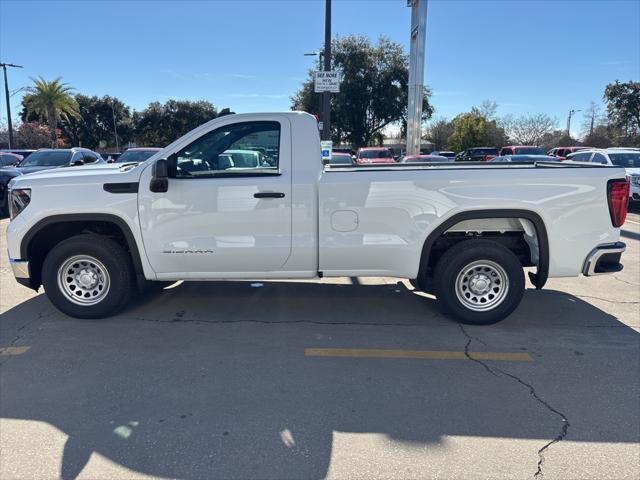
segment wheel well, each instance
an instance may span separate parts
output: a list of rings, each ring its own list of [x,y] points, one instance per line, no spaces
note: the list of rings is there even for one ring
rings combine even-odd
[[[22,256],[29,260],[30,273],[33,287],[37,289],[42,283],[41,273],[44,260],[53,247],[67,239],[80,234],[93,234],[97,236],[105,236],[117,242],[131,257],[135,270],[138,275],[142,274],[135,244],[131,245],[131,241],[121,226],[111,220],[71,221],[61,221],[47,224],[37,230],[30,238],[26,239],[27,243],[20,248],[27,254]]]
[[[530,279],[537,288],[543,287],[548,275],[549,253],[548,240],[545,227],[541,218],[533,212],[521,211],[497,210],[493,211],[479,211],[465,212],[454,216],[444,222],[429,235],[424,244],[420,261],[420,266],[417,280],[424,290],[430,291],[431,280],[436,263],[448,249],[462,241],[476,238],[481,239],[491,240],[501,244],[513,252],[519,260],[523,267],[537,266],[537,274],[530,273]]]

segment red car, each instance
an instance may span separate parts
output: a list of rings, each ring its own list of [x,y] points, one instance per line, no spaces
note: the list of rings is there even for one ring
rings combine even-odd
[[[561,161],[566,159],[569,154],[582,150],[591,149],[591,147],[583,146],[570,146],[568,147],[556,147],[550,150],[547,154],[548,155],[557,157]]]
[[[545,151],[541,147],[533,146],[529,146],[518,145],[514,146],[504,146],[500,151],[498,156],[519,155],[546,155]]]
[[[396,162],[390,149],[382,147],[369,147],[357,149],[356,163],[360,165],[369,164],[385,164],[396,163]]]

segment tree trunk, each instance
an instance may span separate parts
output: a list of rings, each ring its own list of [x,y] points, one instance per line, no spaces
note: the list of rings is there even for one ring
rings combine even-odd
[[[50,131],[52,145],[50,146],[53,148],[57,148],[57,138],[56,134],[57,124],[57,117],[54,109],[49,107],[47,114],[47,120],[51,133]]]

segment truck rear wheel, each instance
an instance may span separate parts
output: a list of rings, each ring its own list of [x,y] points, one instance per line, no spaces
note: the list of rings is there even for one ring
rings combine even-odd
[[[523,268],[515,254],[501,244],[488,240],[467,240],[457,244],[445,252],[438,262],[434,273],[435,295],[446,311],[462,323],[479,325],[496,323],[511,314],[518,306],[524,293],[525,283]]]
[[[114,314],[126,305],[134,288],[134,276],[130,256],[119,244],[108,238],[96,235],[84,234],[67,239],[56,246],[49,252],[43,264],[42,279],[46,294],[52,303],[65,314],[73,317],[90,319],[103,318]]]

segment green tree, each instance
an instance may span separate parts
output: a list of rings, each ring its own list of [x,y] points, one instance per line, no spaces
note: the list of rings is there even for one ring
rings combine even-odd
[[[492,137],[492,129],[497,127],[494,121],[486,119],[477,108],[473,108],[471,112],[464,113],[459,115],[453,119],[453,132],[449,138],[448,143],[450,148],[456,151],[461,151],[471,147],[490,146],[499,146]]]
[[[116,147],[116,140],[114,126],[114,116],[119,146],[125,145],[133,139],[134,128],[132,115],[130,109],[121,101],[115,97],[105,96],[101,97],[78,94],[74,97],[78,105],[78,115],[64,120],[60,123],[61,133],[70,145],[79,146],[95,149],[103,142],[109,147]]]
[[[625,83],[620,83],[617,79],[615,82],[607,85],[605,89],[603,97],[607,105],[607,114],[611,126],[620,130],[619,136],[627,138],[623,139],[635,143],[640,142],[640,82],[629,81]]]
[[[45,119],[51,132],[51,145],[54,149],[57,145],[57,135],[58,121],[78,116],[78,105],[71,93],[74,90],[67,84],[62,82],[60,76],[53,81],[48,81],[41,77],[32,80],[35,86],[29,87],[28,92],[22,99],[23,108],[26,112],[35,114],[41,119]]]
[[[453,123],[445,118],[436,118],[428,125],[423,138],[434,144],[434,150],[445,150],[448,146],[448,141],[453,132]]]
[[[402,130],[406,129],[408,94],[408,58],[401,45],[383,37],[379,39],[377,45],[373,45],[367,37],[350,35],[346,37],[334,39],[332,43],[333,69],[341,72],[342,76],[339,93],[333,94],[331,107],[332,111],[331,127],[333,140],[337,142],[345,141],[355,146],[368,145],[374,138],[381,138],[382,129],[391,124],[400,123]],[[309,71],[309,77],[292,98],[292,109],[319,114],[319,101],[318,94],[314,93],[313,71]],[[423,121],[431,117],[433,109],[428,100],[430,92],[425,88],[423,99]]]
[[[217,112],[213,104],[207,101],[190,101],[168,100],[164,105],[159,102],[152,102],[143,112],[135,112],[133,116],[135,127],[135,137],[138,145],[164,147],[189,131],[210,120],[216,118]]]

